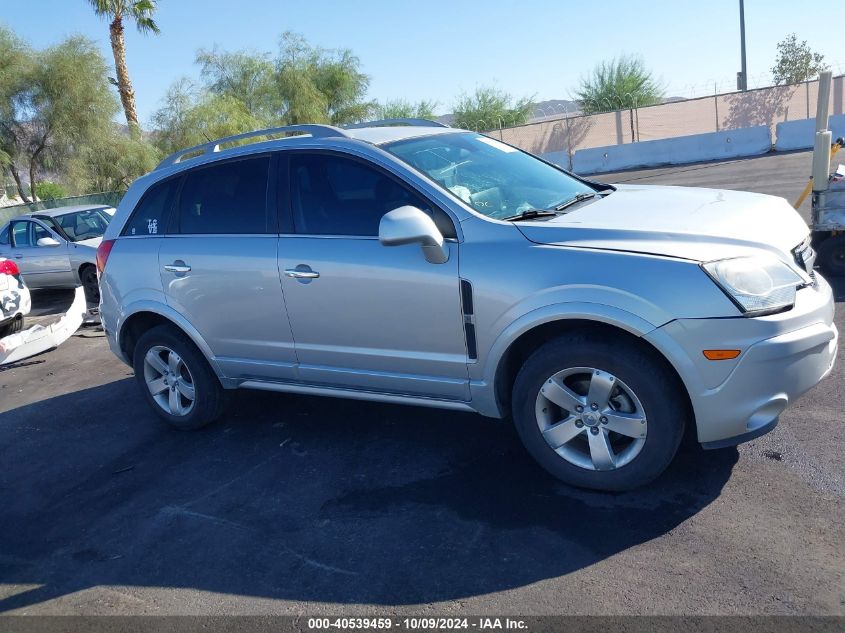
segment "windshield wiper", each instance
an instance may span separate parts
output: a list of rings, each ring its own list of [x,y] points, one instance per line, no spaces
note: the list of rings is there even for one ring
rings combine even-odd
[[[501,218],[500,219],[504,221],[512,221],[527,220],[545,217],[552,217],[558,215],[557,211],[540,209],[527,209],[518,214]]]
[[[578,194],[572,198],[554,207],[555,211],[561,211],[573,205],[586,200],[591,199],[600,195],[599,193],[595,192],[584,192]]]

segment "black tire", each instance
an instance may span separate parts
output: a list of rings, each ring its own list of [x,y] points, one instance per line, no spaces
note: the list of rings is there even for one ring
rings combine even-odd
[[[80,279],[85,293],[86,301],[93,303],[98,303],[100,299],[100,294],[96,268],[92,265],[85,265],[80,270]]]
[[[683,436],[687,414],[686,400],[678,380],[654,352],[621,338],[603,337],[592,334],[571,334],[548,342],[530,356],[518,374],[513,387],[513,415],[516,428],[525,447],[540,465],[561,481],[579,487],[610,491],[625,491],[644,485],[659,476],[673,460]],[[612,470],[591,470],[568,461],[547,443],[542,434],[535,409],[540,391],[549,378],[566,369],[583,367],[598,369],[615,377],[636,394],[647,419],[647,435],[638,453],[631,461]],[[569,441],[587,442],[589,430],[584,426],[584,435]],[[635,440],[613,435],[617,439],[630,442]]]
[[[188,337],[174,326],[160,325],[149,330],[140,337],[135,347],[133,358],[133,366],[139,387],[150,405],[157,414],[172,427],[179,430],[193,430],[201,428],[215,421],[223,412],[225,401],[224,389],[203,355]],[[164,347],[177,353],[187,370],[194,393],[193,405],[185,415],[174,415],[164,409],[156,400],[148,387],[145,372],[145,359],[147,352],[157,347]]]
[[[21,316],[20,318],[16,318],[7,323],[0,325],[0,338],[2,338],[19,332],[23,329],[24,323],[24,317]]]
[[[840,234],[823,240],[819,245],[817,262],[821,270],[826,276],[835,277],[845,276],[845,234]]]

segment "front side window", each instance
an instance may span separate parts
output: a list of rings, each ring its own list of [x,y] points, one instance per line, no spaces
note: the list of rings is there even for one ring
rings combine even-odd
[[[261,234],[269,231],[267,212],[267,195],[269,156],[237,160],[200,168],[188,173],[183,184],[178,207],[178,232],[182,234]]]
[[[553,209],[582,193],[595,193],[593,188],[560,170],[522,151],[491,138],[479,134],[458,132],[392,142],[382,147],[436,182],[443,188],[482,214],[494,218],[507,218],[531,209]]]
[[[290,163],[291,203],[296,231],[303,234],[360,236],[378,236],[380,219],[384,214],[401,206],[411,205],[433,215],[430,205],[406,187],[382,172],[359,161],[334,155],[303,154],[292,158]]]

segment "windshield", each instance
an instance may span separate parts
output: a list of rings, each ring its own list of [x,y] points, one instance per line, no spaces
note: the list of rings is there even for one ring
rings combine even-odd
[[[483,135],[468,133],[455,133],[398,141],[382,146],[386,150],[426,175],[479,212],[493,218],[507,218],[532,209],[553,209],[582,193],[595,193],[594,189],[560,170],[520,150]]]
[[[94,238],[102,237],[112,217],[102,209],[90,209],[65,214],[54,217],[36,216],[40,220],[55,230],[61,235],[65,236],[69,241],[76,242]]]

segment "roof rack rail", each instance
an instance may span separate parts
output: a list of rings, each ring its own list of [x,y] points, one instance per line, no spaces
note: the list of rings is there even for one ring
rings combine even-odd
[[[387,126],[406,126],[429,127],[449,127],[449,126],[439,122],[421,118],[390,118],[384,119],[344,125],[344,129],[351,129],[368,127]]]
[[[269,136],[291,132],[298,132],[315,138],[338,137],[348,137],[343,129],[331,125],[315,124],[298,124],[257,130],[240,134],[225,137],[175,152],[160,162],[156,170],[179,163],[184,160],[198,157],[210,153],[225,151],[220,149],[221,144],[263,136]]]

